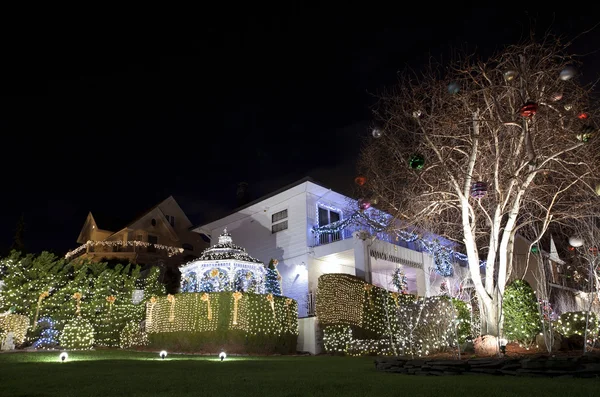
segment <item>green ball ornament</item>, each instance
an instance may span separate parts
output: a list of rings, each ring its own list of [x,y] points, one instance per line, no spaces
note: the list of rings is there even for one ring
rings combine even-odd
[[[412,156],[409,162],[409,165],[411,169],[416,169],[418,170],[423,168],[425,161],[424,157],[418,154]]]

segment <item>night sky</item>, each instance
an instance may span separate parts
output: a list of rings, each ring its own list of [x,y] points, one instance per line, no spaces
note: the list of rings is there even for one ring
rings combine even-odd
[[[172,194],[195,224],[211,220],[235,208],[237,182],[246,181],[253,199],[308,175],[340,192],[351,193],[360,141],[370,138],[371,107],[383,88],[395,84],[397,71],[409,67],[418,70],[431,56],[447,58],[453,48],[476,49],[484,55],[527,36],[533,23],[538,34],[547,30],[572,37],[600,22],[594,10],[581,8],[561,12],[557,15],[524,12],[516,3],[506,10],[449,7],[444,10],[425,3],[413,9],[362,8],[310,9],[295,6],[273,9],[247,8],[202,14],[193,26],[186,23],[183,30],[154,22],[126,33],[114,30],[110,24],[73,29],[63,25],[50,29],[44,25],[24,26],[3,42],[0,87],[0,113],[2,185],[0,199],[5,213],[0,224],[0,254],[10,247],[18,217],[24,213],[26,228],[24,239],[27,252],[53,251],[61,255],[73,248],[88,211],[98,212],[128,221]],[[574,49],[582,54],[600,50],[600,27],[575,42]],[[594,53],[585,57],[584,79],[600,78],[600,55]]]

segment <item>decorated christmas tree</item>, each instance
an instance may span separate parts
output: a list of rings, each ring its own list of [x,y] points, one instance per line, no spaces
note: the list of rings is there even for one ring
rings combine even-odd
[[[276,266],[277,268],[278,261],[275,259],[271,259],[267,267],[267,270],[265,284],[265,293],[270,294],[277,296],[281,296],[282,294],[280,280],[281,282],[281,277],[278,272]]]

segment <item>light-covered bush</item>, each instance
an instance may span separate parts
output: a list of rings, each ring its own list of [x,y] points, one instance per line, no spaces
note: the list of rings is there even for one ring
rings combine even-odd
[[[147,334],[137,321],[134,320],[127,323],[121,332],[120,341],[119,347],[123,348],[127,348],[141,346],[145,346],[149,343]]]
[[[91,322],[81,317],[77,317],[65,324],[60,340],[61,347],[69,349],[82,350],[91,349],[94,344],[94,328]]]
[[[554,324],[554,329],[563,336],[568,337],[575,335],[584,336],[586,325],[586,312],[579,311],[577,312],[571,312],[563,313]],[[597,338],[600,330],[600,325],[597,317],[595,313],[590,312],[588,322],[588,334],[589,338]]]
[[[502,307],[504,316],[504,331],[506,338],[510,341],[514,341],[525,344],[530,344],[534,342],[536,335],[541,331],[541,324],[537,299],[533,290],[527,282],[522,280],[515,280],[507,286],[504,294]]]

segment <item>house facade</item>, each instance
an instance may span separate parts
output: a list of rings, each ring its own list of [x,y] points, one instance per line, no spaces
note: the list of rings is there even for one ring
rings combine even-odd
[[[96,218],[93,213],[89,212],[77,240],[80,246],[66,254],[66,258],[73,260],[80,259],[99,261],[116,259],[141,265],[158,265],[164,268],[169,267],[176,267],[180,264],[198,257],[203,250],[208,247],[208,242],[203,240],[201,235],[190,231],[192,224],[174,198],[170,196],[153,207],[134,220],[120,225],[108,222],[104,223],[101,217]]]
[[[450,266],[451,277],[443,277],[436,269],[440,263],[438,252],[444,251],[446,259],[453,255],[453,251],[438,243],[443,239],[432,236],[429,251],[412,235],[392,236],[374,230],[369,217],[379,215],[374,208],[360,209],[357,201],[334,191],[308,178],[304,178],[269,195],[254,201],[217,220],[192,228],[194,232],[205,234],[215,240],[226,228],[236,242],[250,254],[264,263],[277,258],[283,294],[298,301],[300,335],[297,349],[315,354],[320,352],[318,327],[314,313],[314,302],[319,276],[329,273],[345,273],[360,277],[371,283],[391,290],[394,271],[400,269],[406,280],[406,292],[423,296],[437,295],[450,278],[458,283],[466,274],[466,264],[459,256],[442,262]],[[359,219],[368,220],[361,224]]]

